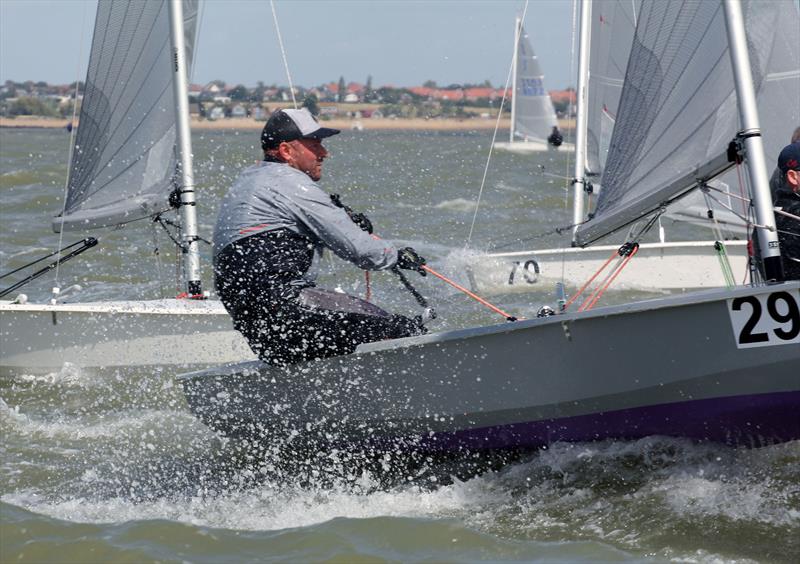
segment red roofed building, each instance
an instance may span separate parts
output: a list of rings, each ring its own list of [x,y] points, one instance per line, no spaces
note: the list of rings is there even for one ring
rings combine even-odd
[[[568,90],[552,91],[548,92],[550,96],[553,103],[558,103],[565,102],[571,104],[575,104],[576,100],[576,94],[575,90],[571,89],[566,89]]]
[[[466,100],[473,101],[484,99],[494,100],[503,96],[503,90],[490,87],[476,87],[474,88],[469,88],[464,91],[464,96]]]

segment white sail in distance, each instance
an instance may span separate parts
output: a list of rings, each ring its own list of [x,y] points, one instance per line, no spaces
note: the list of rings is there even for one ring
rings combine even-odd
[[[514,111],[513,133],[512,138],[516,140],[535,140],[544,142],[552,131],[552,127],[558,125],[551,99],[544,85],[544,76],[524,28],[520,22],[519,27],[516,57],[515,62],[516,67],[513,97]]]

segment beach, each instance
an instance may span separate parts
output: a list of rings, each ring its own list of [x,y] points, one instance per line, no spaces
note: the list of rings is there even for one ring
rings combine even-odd
[[[497,124],[497,120],[493,118],[447,119],[402,118],[394,119],[387,118],[373,119],[345,119],[324,120],[326,126],[344,130],[357,129],[359,126],[365,130],[386,130],[459,131],[493,130]],[[221,130],[225,129],[256,130],[263,128],[265,122],[247,118],[227,118],[219,120],[210,120],[191,117],[191,128],[198,130]],[[0,128],[65,128],[70,120],[49,118],[37,116],[19,116],[14,118],[0,117]],[[504,118],[499,121],[499,131],[509,131],[510,119]],[[572,120],[561,119],[558,126],[563,130],[572,127]]]

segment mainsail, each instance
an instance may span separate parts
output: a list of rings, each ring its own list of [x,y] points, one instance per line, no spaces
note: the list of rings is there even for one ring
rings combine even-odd
[[[588,173],[596,176],[601,174],[605,163],[611,137],[615,122],[638,13],[641,0],[594,0],[592,7],[591,40],[588,85],[587,119],[586,168]]]
[[[67,197],[62,215],[53,219],[54,230],[79,230],[116,225],[144,218],[167,209],[176,166],[175,142],[176,136],[168,0],[133,2],[126,0],[105,0],[99,2],[79,124],[70,166]],[[187,66],[191,66],[199,0],[183,0],[185,39]]]
[[[577,243],[587,244],[658,209],[684,194],[701,180],[712,177],[729,166],[726,155],[728,144],[738,129],[738,114],[722,4],[705,0],[684,0],[672,2],[643,2],[638,19],[603,178],[603,187],[593,219],[577,229]],[[800,102],[797,95],[798,46],[796,42],[798,15],[794,5],[781,2],[749,2],[744,9],[751,61],[760,110],[768,114],[772,111],[762,105],[781,103],[785,123],[795,125],[800,117]],[[783,97],[766,96],[767,88],[786,93]]]
[[[520,139],[545,141],[552,131],[552,127],[557,125],[556,115],[549,95],[544,86],[544,77],[537,58],[531,46],[526,32],[520,22],[515,63],[515,82],[512,102],[514,106],[514,119],[512,135],[512,139]]]

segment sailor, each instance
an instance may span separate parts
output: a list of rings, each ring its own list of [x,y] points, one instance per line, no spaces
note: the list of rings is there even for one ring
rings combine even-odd
[[[800,220],[796,219],[800,216],[800,141],[796,141],[784,147],[778,158],[778,167],[781,173],[781,184],[778,188],[774,202],[776,210],[791,214],[794,218],[779,213],[775,214],[776,225],[784,269],[785,280],[800,280]]]
[[[553,126],[552,131],[547,140],[550,145],[554,147],[559,147],[563,142],[563,137],[559,130],[557,126]]]
[[[783,183],[783,175],[780,168],[776,167],[772,174],[769,182],[771,194],[774,202],[776,200],[778,191]],[[800,141],[800,125],[794,130],[789,144]]]
[[[237,329],[244,335],[254,352],[264,361],[280,366],[353,352],[358,344],[419,334],[425,331],[417,320],[390,314],[375,305],[355,297],[314,287],[318,264],[325,248],[365,270],[409,269],[424,275],[425,260],[409,247],[398,250],[387,242],[371,235],[372,225],[363,214],[356,214],[317,186],[322,174],[322,162],[330,155],[322,144],[322,139],[338,134],[340,130],[322,127],[306,108],[274,111],[260,135],[264,160],[242,172],[222,201],[214,233],[214,267],[216,288]]]

